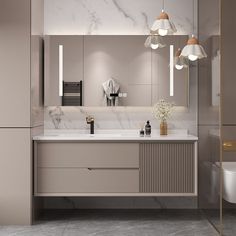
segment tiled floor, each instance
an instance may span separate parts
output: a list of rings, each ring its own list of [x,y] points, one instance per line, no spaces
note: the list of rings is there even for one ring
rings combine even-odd
[[[88,211],[70,212],[61,211],[47,212],[34,226],[0,226],[0,236],[71,236],[216,236],[218,234],[208,221],[204,217],[199,211],[161,211],[123,211],[125,210]]]
[[[224,209],[223,212],[223,235],[226,236],[235,236],[236,234],[236,209]]]

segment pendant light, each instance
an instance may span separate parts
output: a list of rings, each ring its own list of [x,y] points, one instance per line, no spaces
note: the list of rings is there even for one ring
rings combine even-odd
[[[163,0],[162,5],[162,11],[159,17],[156,19],[151,28],[152,31],[157,31],[159,35],[163,36],[168,35],[170,35],[176,32],[177,32],[175,25],[169,20],[169,16],[168,15],[164,10],[164,0]]]
[[[198,59],[206,58],[207,56],[207,55],[204,49],[199,43],[198,39],[193,34],[192,36],[187,42],[187,44],[183,49],[181,53],[181,56],[188,58],[191,61],[196,61]],[[195,20],[194,13],[194,0],[193,1],[193,33],[194,33],[194,25]]]
[[[188,62],[187,58],[186,58],[182,56],[181,55],[182,50],[181,50],[180,46],[181,46],[180,38],[179,37],[178,44],[179,47],[175,54],[174,63],[175,68],[178,70],[182,70],[183,68],[187,68],[189,63]]]
[[[166,46],[163,41],[161,36],[160,36],[156,33],[158,32],[150,31],[150,34],[146,40],[144,45],[146,46],[144,47],[148,47],[146,48],[150,47],[155,50],[155,49],[162,48]]]
[[[178,70],[182,70],[183,68],[187,68],[188,66],[188,62],[186,58],[182,56],[181,55],[182,50],[180,48],[176,51],[175,56],[175,63],[174,61],[175,65],[175,68]]]

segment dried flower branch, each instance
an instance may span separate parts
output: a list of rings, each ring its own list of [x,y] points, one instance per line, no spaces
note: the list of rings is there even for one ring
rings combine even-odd
[[[173,110],[174,104],[174,103],[167,102],[163,99],[159,100],[153,107],[153,113],[154,117],[162,122],[166,122],[168,118],[170,118],[171,115]]]

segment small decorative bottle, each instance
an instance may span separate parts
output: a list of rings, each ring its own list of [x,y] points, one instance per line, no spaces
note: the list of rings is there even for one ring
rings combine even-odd
[[[144,127],[145,123],[143,122],[141,122],[140,125],[140,129],[139,133],[140,137],[144,137],[145,133],[144,131]]]
[[[140,135],[139,133],[140,137],[144,137],[144,132],[143,127],[140,131]]]
[[[147,124],[145,126],[145,135],[147,136],[151,136],[151,126],[149,121],[147,121]]]

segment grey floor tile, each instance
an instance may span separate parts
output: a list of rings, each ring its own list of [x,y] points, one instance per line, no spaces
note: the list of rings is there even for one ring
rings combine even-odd
[[[200,212],[196,211],[146,211],[123,211],[112,210],[108,211],[91,211],[69,212],[47,212],[35,225],[26,227],[14,226],[4,226],[0,227],[0,236],[79,236],[216,236],[218,235],[216,231]]]

